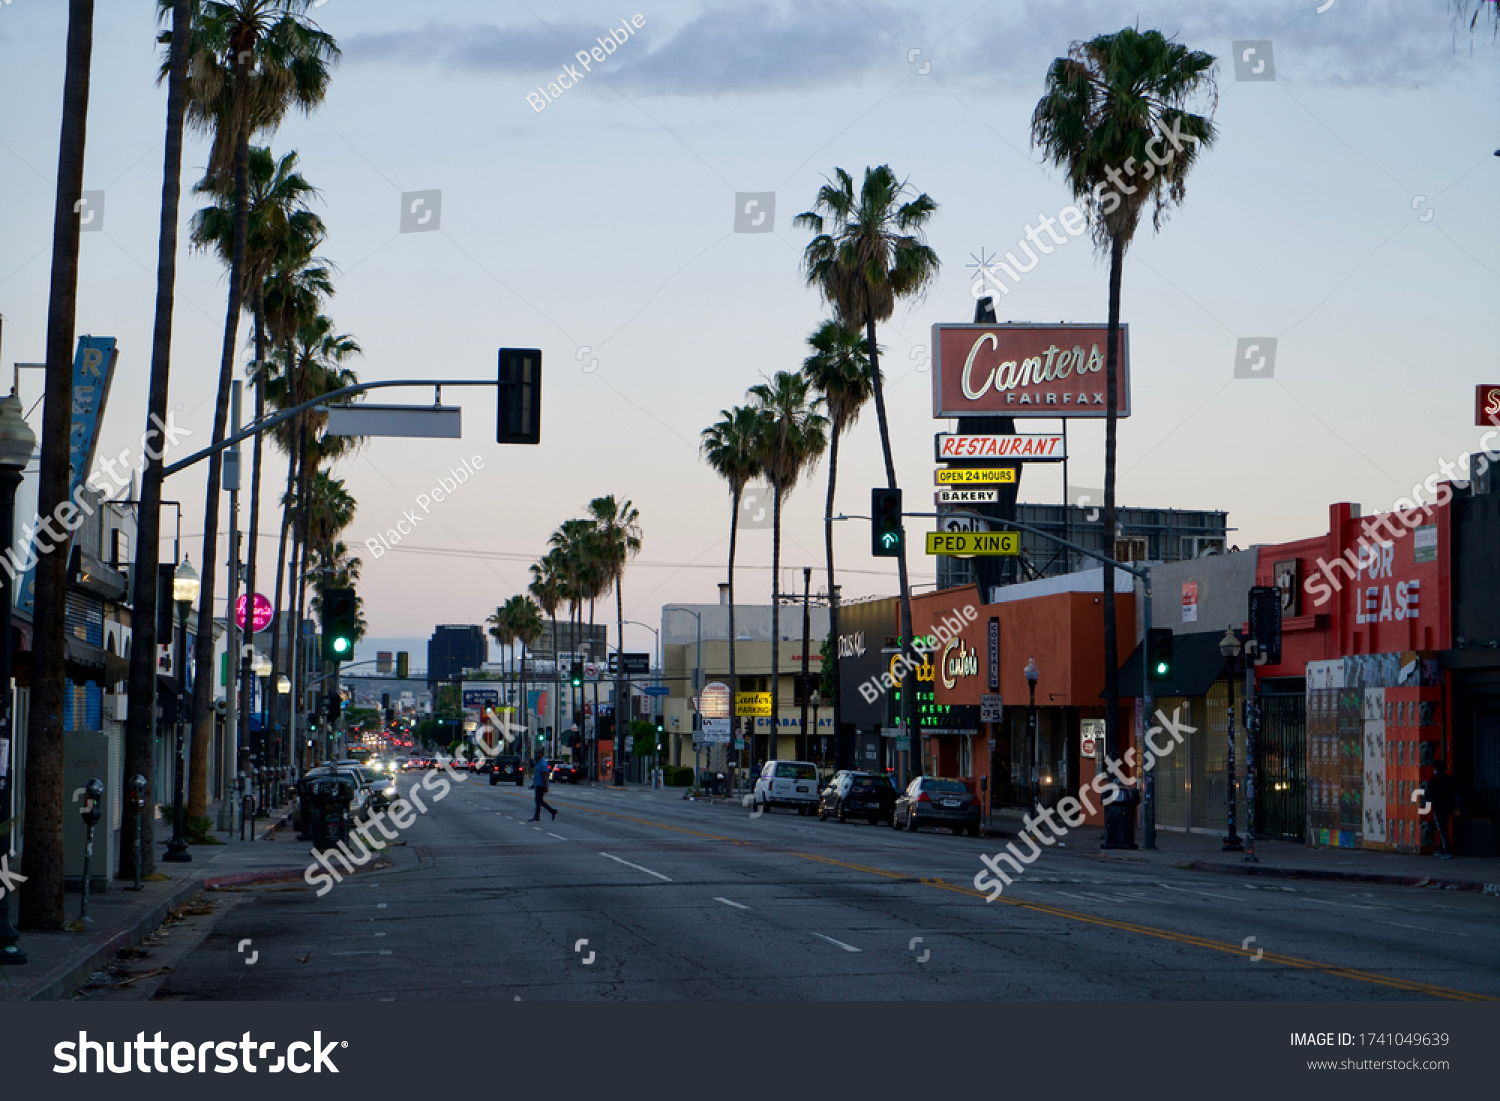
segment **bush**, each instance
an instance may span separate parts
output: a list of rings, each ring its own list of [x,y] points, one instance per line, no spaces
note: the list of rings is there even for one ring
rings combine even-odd
[[[694,770],[690,767],[669,766],[664,766],[664,785],[670,787],[690,787],[695,781]]]

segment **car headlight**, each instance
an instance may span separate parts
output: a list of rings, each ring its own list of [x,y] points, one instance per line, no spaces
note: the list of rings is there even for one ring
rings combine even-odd
[[[383,792],[384,795],[389,796],[394,796],[397,794],[397,790],[394,785],[386,787]]]

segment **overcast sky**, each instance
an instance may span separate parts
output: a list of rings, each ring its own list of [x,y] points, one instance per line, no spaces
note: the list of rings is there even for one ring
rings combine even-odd
[[[932,480],[931,378],[923,368],[932,323],[972,320],[973,256],[1013,248],[1028,223],[1067,204],[1063,183],[1029,146],[1028,126],[1048,62],[1076,39],[1139,24],[1219,57],[1218,142],[1190,175],[1186,203],[1157,234],[1145,227],[1126,257],[1121,308],[1131,328],[1134,415],[1120,426],[1119,501],[1132,506],[1227,510],[1239,546],[1325,532],[1330,501],[1384,510],[1448,458],[1474,447],[1472,387],[1494,377],[1500,269],[1497,49],[1488,33],[1457,32],[1444,0],[1266,0],[1226,3],[996,2],[663,4],[328,0],[312,13],[345,51],[324,108],[269,137],[277,154],[296,149],[331,232],[323,252],[341,268],[329,314],[363,345],[362,378],[492,378],[499,346],[540,346],[546,358],[542,445],[497,447],[491,395],[450,389],[442,397],[465,408],[462,441],[376,440],[336,469],[361,504],[347,539],[365,559],[362,587],[372,638],[426,638],[435,623],[478,622],[525,583],[549,533],[600,494],[631,498],[643,514],[644,550],[625,578],[625,616],[657,624],[662,603],[714,601],[728,549],[728,493],[697,457],[697,434],[765,375],[798,367],[825,308],[797,273],[807,234],[790,226],[831,171],[886,163],[939,204],[929,232],[944,269],[925,301],[903,306],[880,331],[899,478],[922,503]],[[166,92],[156,86],[155,0],[98,0],[84,187],[105,192],[102,232],[83,234],[77,332],[117,336],[121,357],[99,450],[114,456],[143,430],[154,296]],[[42,360],[67,6],[59,0],[12,0],[0,19],[0,307],[4,362]],[[171,400],[198,443],[208,441],[224,316],[225,275],[216,260],[184,253],[179,269]],[[1078,238],[1042,261],[997,307],[1001,321],[1105,321],[1108,267]],[[782,552],[787,586],[810,564],[821,582],[824,465],[787,502]],[[842,446],[840,509],[858,513],[883,477],[873,408]],[[484,468],[378,561],[363,544],[473,455]],[[864,523],[838,530],[846,597],[894,593],[894,564],[870,559]],[[615,26],[626,41],[540,113],[526,99]],[[752,529],[740,538],[740,599],[769,599],[771,533]],[[1073,483],[1102,486],[1103,422],[1073,422]],[[1237,339],[1277,338],[1273,379],[1234,379]],[[774,231],[734,233],[736,192],[775,192]],[[1270,39],[1274,80],[1236,80],[1232,43]],[[403,192],[441,191],[436,231],[400,232]],[[202,467],[173,478],[166,495],[185,501],[184,532],[202,533]],[[1060,469],[1032,466],[1021,499],[1051,503],[1063,495]],[[207,146],[194,138],[186,149],[185,190],[201,176]],[[286,469],[277,456],[268,464],[264,502],[272,508]],[[431,402],[431,389],[389,392],[375,400]],[[40,396],[39,372],[21,380],[27,408]],[[648,650],[650,634],[627,626],[627,645]],[[936,577],[919,554],[913,580]]]

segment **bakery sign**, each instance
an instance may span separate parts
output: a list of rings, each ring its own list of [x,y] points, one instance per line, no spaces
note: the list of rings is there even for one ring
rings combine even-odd
[[[1108,327],[1100,324],[938,324],[933,326],[933,416],[939,418],[983,415],[1060,418],[1107,416],[1105,361]],[[1125,418],[1130,412],[1128,325],[1121,324],[1117,386],[1118,415]]]

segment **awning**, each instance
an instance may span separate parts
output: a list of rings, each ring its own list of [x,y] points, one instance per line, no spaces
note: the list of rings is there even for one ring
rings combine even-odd
[[[1223,676],[1226,662],[1218,647],[1223,634],[1211,632],[1173,635],[1173,674],[1172,680],[1152,683],[1152,697],[1196,697],[1205,695],[1216,680]],[[1137,698],[1141,695],[1143,664],[1143,645],[1138,645],[1121,667],[1119,681],[1121,698]]]

